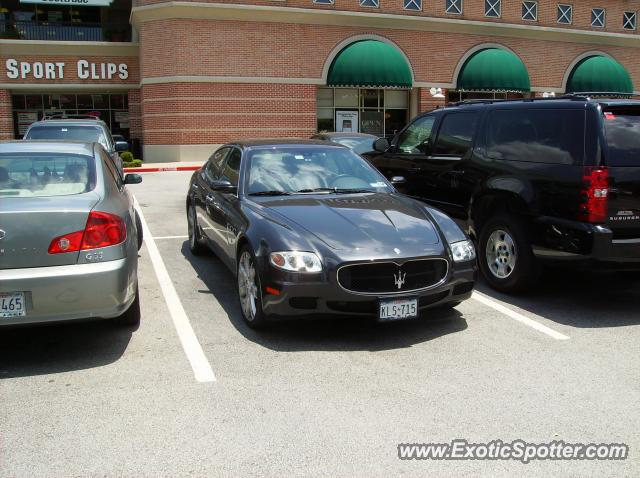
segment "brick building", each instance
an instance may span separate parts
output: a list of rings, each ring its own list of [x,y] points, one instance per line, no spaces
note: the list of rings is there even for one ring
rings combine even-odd
[[[638,16],[640,0],[253,0],[188,1],[130,0],[0,0],[0,139],[18,138],[31,121],[53,114],[95,114],[108,122],[114,132],[130,137],[146,160],[169,161],[206,159],[216,144],[247,137],[307,137],[319,130],[348,129],[390,136],[416,114],[463,98],[516,97],[573,92],[637,95],[640,87]]]

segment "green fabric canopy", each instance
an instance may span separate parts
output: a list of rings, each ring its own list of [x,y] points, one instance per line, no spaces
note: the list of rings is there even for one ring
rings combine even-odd
[[[575,67],[568,78],[566,90],[567,93],[605,93],[612,94],[629,95],[633,94],[633,84],[629,74],[625,68],[618,62],[608,57],[602,56],[593,56],[581,60]]]
[[[520,59],[514,54],[508,51],[496,48],[488,48],[474,53],[464,64],[458,77],[457,89],[465,91],[530,91],[530,81],[527,69]]]
[[[412,88],[412,76],[410,68],[402,53],[392,46],[384,42],[373,40],[363,40],[351,44],[344,48],[334,59],[329,69],[327,81],[328,86],[373,87]]]

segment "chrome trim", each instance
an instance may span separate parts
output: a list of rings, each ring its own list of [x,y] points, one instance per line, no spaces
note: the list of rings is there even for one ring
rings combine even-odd
[[[614,239],[612,240],[612,244],[640,244],[640,238],[634,238],[630,239]]]
[[[443,284],[447,281],[449,273],[449,261],[442,257],[435,257],[431,258],[407,258],[401,263],[391,260],[385,260],[348,263],[340,266],[336,272],[336,281],[340,288],[349,293],[364,296],[398,296],[429,290],[437,287]],[[339,274],[342,269],[348,267],[360,265],[377,265],[390,263],[400,267],[408,262],[423,261],[433,261],[436,260],[440,260],[446,262],[446,270],[443,278],[437,283],[424,288],[400,291],[388,292],[361,292],[348,289],[341,285],[339,278]]]

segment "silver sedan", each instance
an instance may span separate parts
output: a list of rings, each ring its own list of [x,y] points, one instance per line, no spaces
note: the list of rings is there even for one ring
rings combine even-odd
[[[137,254],[142,242],[142,229],[126,184],[140,183],[139,175],[122,176],[103,147],[96,143],[37,142],[22,141],[0,143],[0,326],[94,318],[115,318],[121,323],[135,326],[141,321],[137,285]]]

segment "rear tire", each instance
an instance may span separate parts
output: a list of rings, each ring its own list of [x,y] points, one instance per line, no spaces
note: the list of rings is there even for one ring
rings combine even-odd
[[[206,251],[207,248],[202,238],[197,219],[197,216],[194,205],[190,203],[187,210],[188,228],[189,248],[192,254],[196,256],[203,255]]]
[[[489,219],[483,227],[480,236],[478,251],[478,262],[483,275],[489,284],[496,290],[507,293],[519,292],[533,284],[540,274],[540,267],[533,254],[526,228],[520,219],[512,215],[506,214],[500,214]]]
[[[141,221],[137,212],[135,214],[135,219],[137,235],[137,242],[138,250],[140,250],[143,244],[143,229]]]
[[[140,306],[138,286],[137,288],[136,286],[135,299],[125,313],[115,319],[118,325],[128,327],[139,327],[141,315]]]
[[[237,289],[240,308],[243,319],[246,325],[253,329],[259,329],[264,328],[267,324],[266,316],[263,311],[262,303],[261,282],[255,256],[249,245],[243,245],[238,256],[237,271]]]

